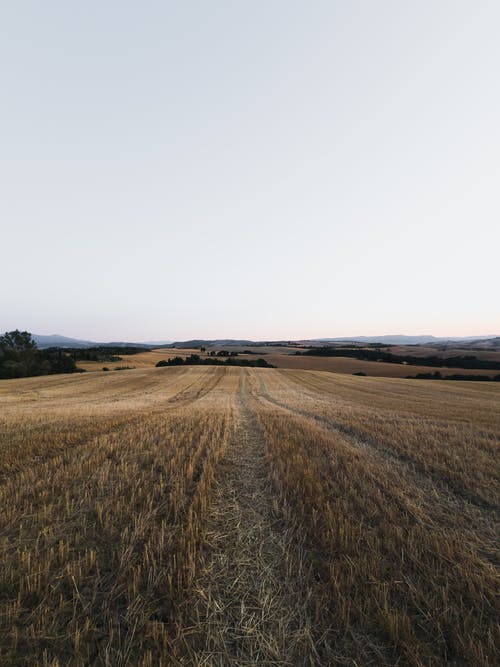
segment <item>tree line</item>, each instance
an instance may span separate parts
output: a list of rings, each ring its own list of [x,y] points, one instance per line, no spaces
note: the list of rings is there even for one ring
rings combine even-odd
[[[0,378],[4,379],[35,376],[51,374],[81,372],[76,366],[75,360],[64,350],[59,348],[38,349],[30,332],[15,330],[3,334],[0,338]]]
[[[438,370],[433,373],[418,373],[414,376],[406,376],[407,379],[413,379],[448,380],[471,381],[491,381],[500,382],[500,374],[493,376],[475,375],[471,374],[467,375],[461,374],[453,374],[445,376],[442,376]]]
[[[250,367],[256,367],[275,368],[275,366],[269,363],[264,359],[260,358],[251,360],[247,359],[239,359],[234,356],[230,356],[223,360],[216,357],[211,357],[203,358],[196,354],[192,354],[185,358],[178,356],[165,360],[160,360],[156,365],[156,367],[190,365],[214,365],[227,366]]]

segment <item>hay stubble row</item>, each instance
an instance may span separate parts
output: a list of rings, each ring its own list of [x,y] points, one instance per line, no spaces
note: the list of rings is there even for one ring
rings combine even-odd
[[[395,379],[356,378],[315,371],[185,367],[4,381],[0,386],[0,657],[1,665],[158,665],[495,664],[498,657],[498,570],[500,387],[485,384],[420,382]]]

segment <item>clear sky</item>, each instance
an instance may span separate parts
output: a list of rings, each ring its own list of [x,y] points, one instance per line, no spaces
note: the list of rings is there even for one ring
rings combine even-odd
[[[230,337],[279,339],[395,333],[449,335],[500,334],[500,3],[496,0],[301,0],[132,1],[128,0],[21,0],[0,5],[0,331],[18,328],[98,340],[144,340]]]

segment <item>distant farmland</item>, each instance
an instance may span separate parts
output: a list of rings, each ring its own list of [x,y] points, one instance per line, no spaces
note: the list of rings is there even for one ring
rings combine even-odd
[[[295,347],[262,346],[250,347],[229,347],[228,351],[235,350],[242,359],[262,357],[270,364],[282,369],[319,370],[345,374],[362,373],[374,377],[397,377],[402,378],[419,373],[433,373],[438,369],[443,377],[459,374],[490,377],[500,374],[499,370],[489,369],[437,368],[435,366],[415,365],[410,366],[403,364],[368,361],[346,357],[330,357],[296,356],[295,352],[303,349]],[[186,357],[194,353],[199,354],[203,357],[210,354],[210,350],[200,353],[199,348],[188,349],[162,348],[131,355],[121,355],[121,362],[78,361],[76,366],[88,371],[99,371],[106,367],[112,370],[116,367],[125,366],[141,369],[154,367],[158,361],[178,356]],[[395,347],[395,353],[407,354],[409,349],[412,354],[419,355],[440,354],[431,348],[419,347],[409,348]],[[498,352],[486,352],[481,351],[472,353],[483,359],[498,362],[500,357]],[[248,348],[253,355],[243,354]],[[454,355],[448,351],[447,356]]]
[[[500,385],[493,383],[443,382],[355,377],[315,371],[179,366],[0,381],[0,665],[9,665],[361,665],[496,665],[500,648],[498,630],[500,479],[499,461]],[[143,357],[145,366],[158,357],[154,351]]]

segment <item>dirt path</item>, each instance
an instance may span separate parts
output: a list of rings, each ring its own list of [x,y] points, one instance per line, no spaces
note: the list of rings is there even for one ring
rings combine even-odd
[[[252,399],[247,387],[247,373],[243,371],[239,392],[235,400],[235,431],[231,444],[217,470],[214,494],[204,533],[205,547],[199,577],[194,581],[193,596],[188,607],[189,625],[182,633],[189,664],[198,665],[275,665],[320,664],[315,657],[315,642],[311,635],[312,629],[305,612],[305,601],[299,590],[301,549],[295,540],[292,553],[290,546],[291,534],[283,525],[273,507],[269,484],[265,448],[256,417],[252,410]]]

